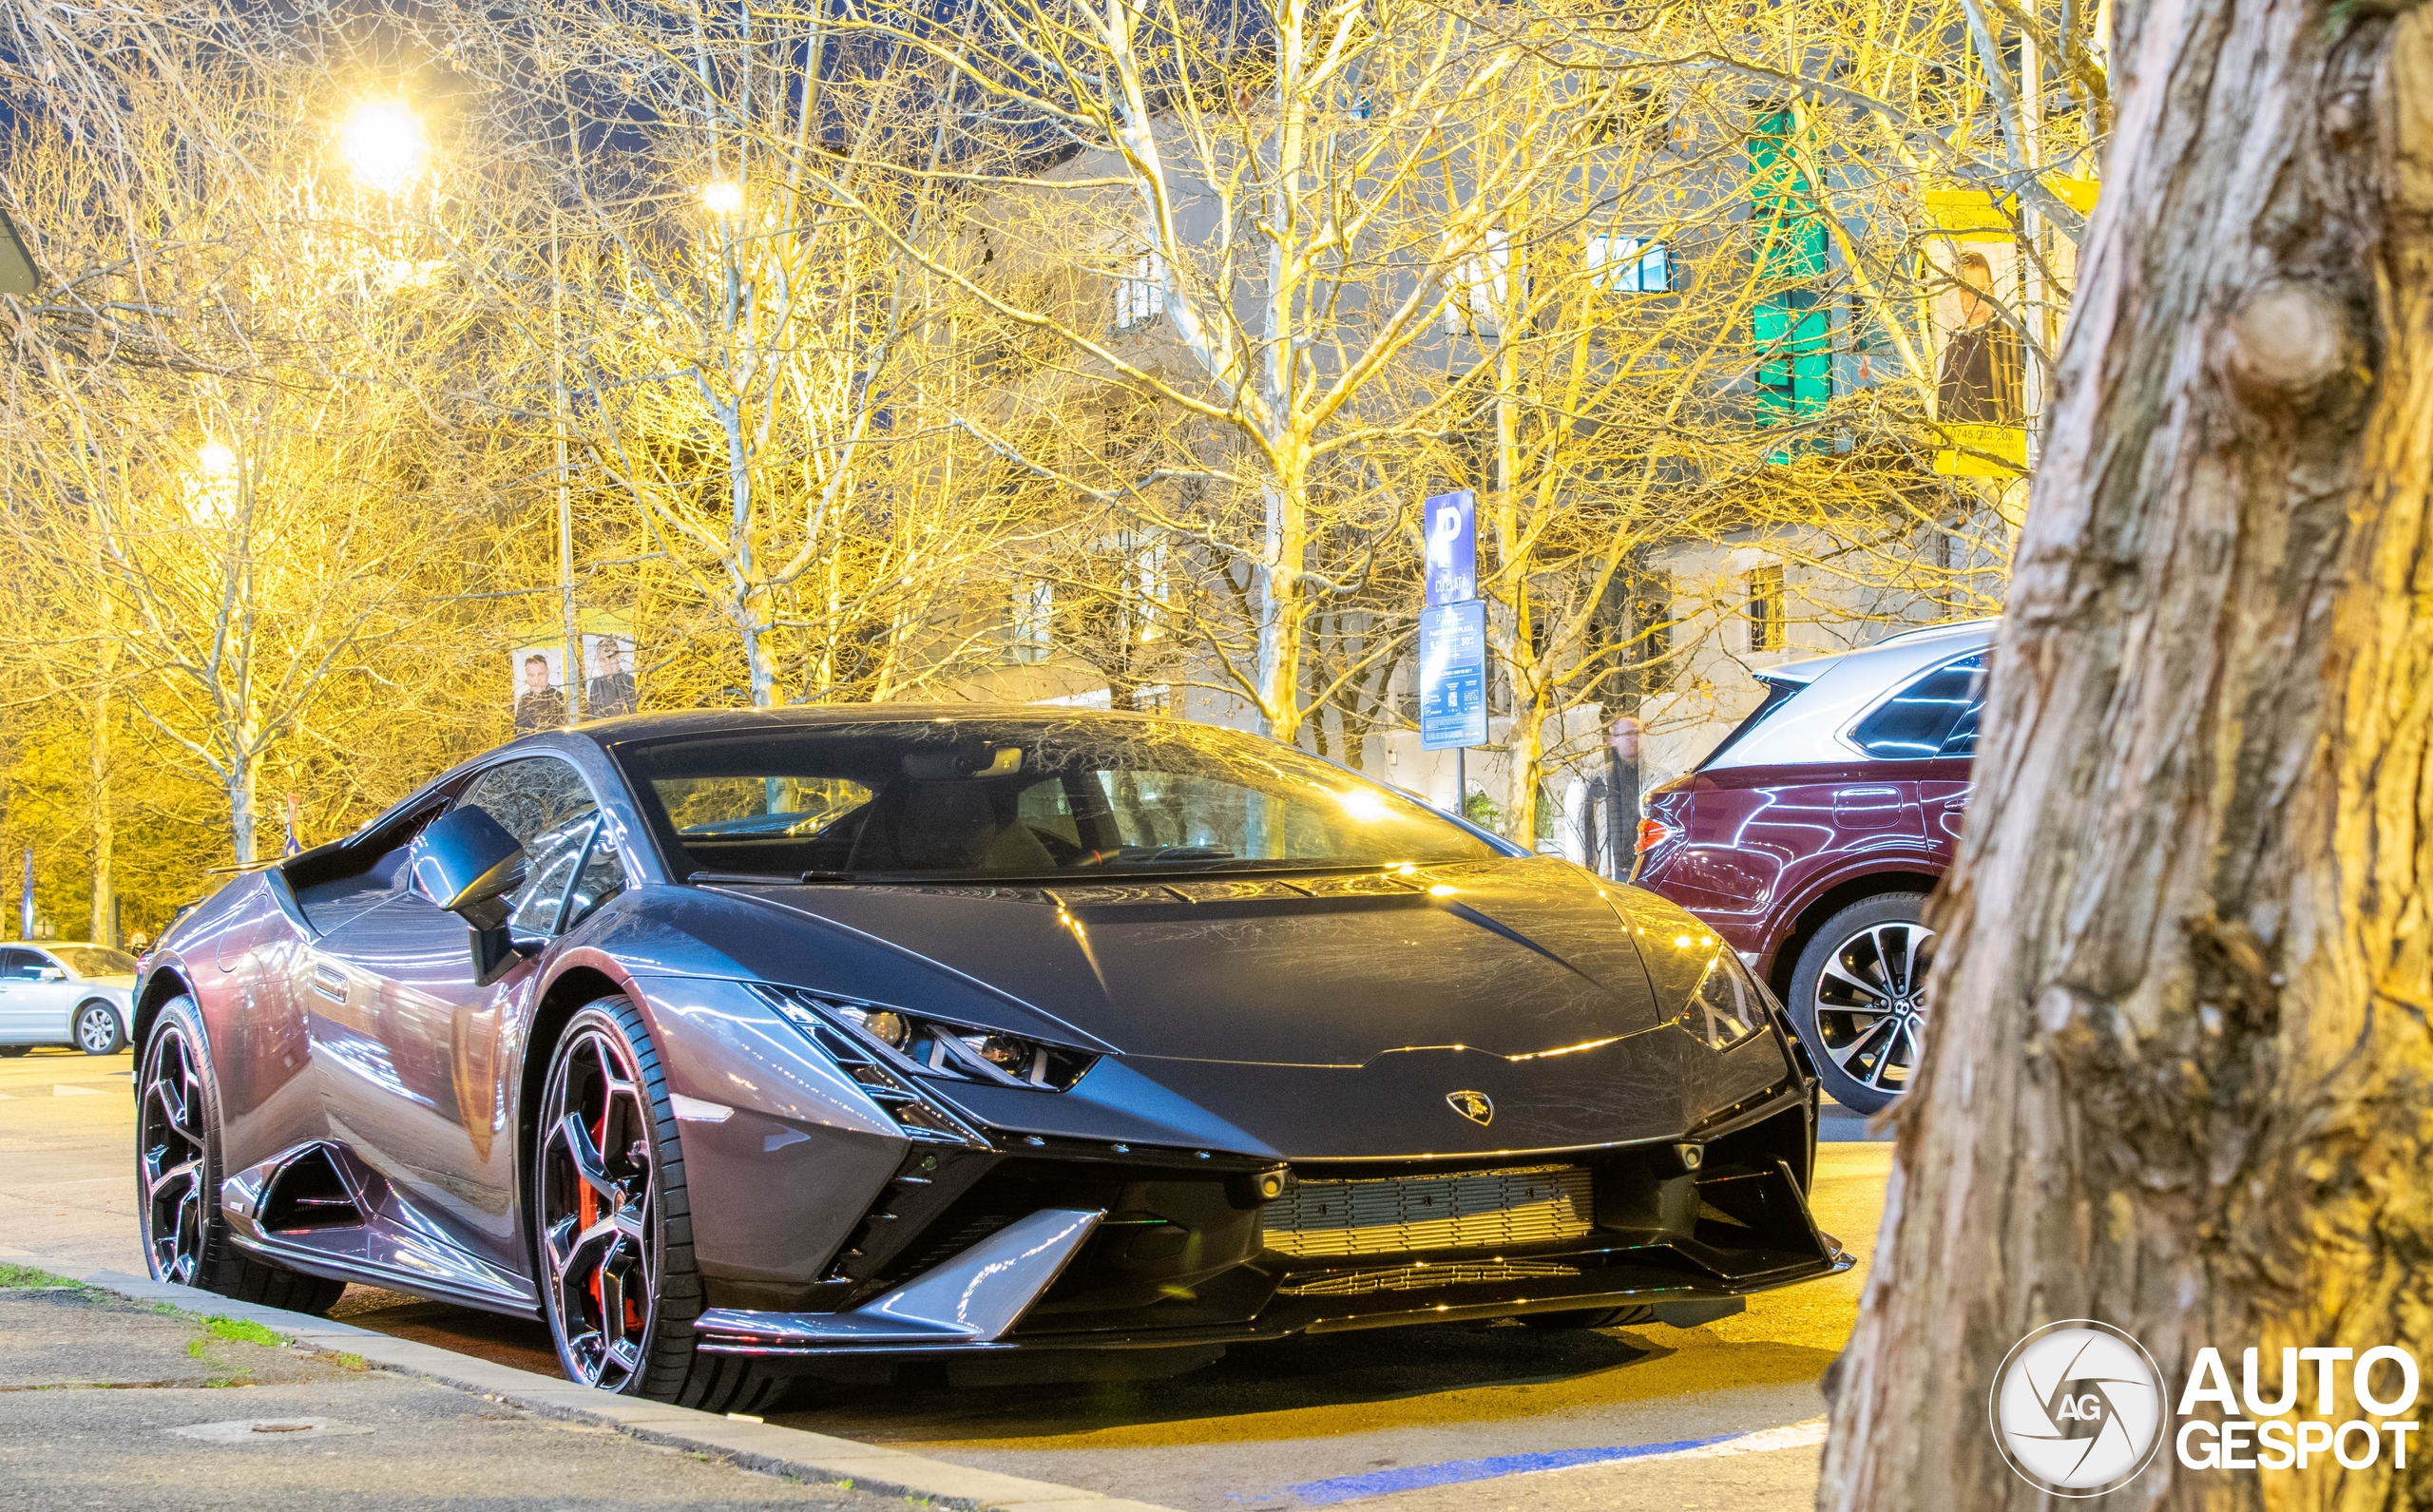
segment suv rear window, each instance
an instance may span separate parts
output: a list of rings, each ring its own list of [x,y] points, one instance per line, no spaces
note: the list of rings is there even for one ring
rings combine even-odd
[[[1913,680],[1860,721],[1851,732],[1852,740],[1870,756],[1881,759],[1921,759],[1941,756],[1968,756],[1974,754],[1991,653],[1979,653],[1941,666]]]
[[[1805,683],[1767,679],[1760,675],[1767,691],[1759,705],[1726,736],[1699,764],[1701,769],[1712,765],[1727,752],[1756,729],[1792,697],[1804,689]]]

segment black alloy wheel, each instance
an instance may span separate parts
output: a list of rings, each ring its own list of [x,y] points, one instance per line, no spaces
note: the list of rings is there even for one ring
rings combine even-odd
[[[240,1300],[313,1314],[325,1312],[344,1292],[346,1283],[298,1273],[239,1252],[229,1234],[220,1200],[221,1159],[219,1095],[201,1016],[191,998],[178,997],[161,1007],[140,1057],[136,1149],[140,1228],[149,1272],[155,1279],[193,1286]]]
[[[627,999],[611,997],[575,1013],[555,1043],[534,1133],[533,1193],[540,1292],[564,1370],[581,1385],[714,1411],[756,1411],[776,1396],[785,1383],[755,1360],[696,1352],[691,1323],[705,1310],[703,1286],[694,1261],[680,1147],[663,1072],[641,1012]]]
[[[203,1077],[184,1022],[164,1021],[147,1047],[140,1084],[137,1147],[141,1225],[149,1272],[156,1280],[200,1286],[206,1259],[209,1159]]]
[[[109,1004],[93,1000],[80,1007],[75,1021],[74,1037],[77,1046],[86,1054],[96,1056],[110,1055],[125,1047],[125,1042],[118,1013]]]
[[[1836,1101],[1859,1114],[1873,1114],[1890,1105],[1910,1088],[1920,1062],[1929,1013],[1927,982],[1934,956],[1935,933],[1923,923],[1925,895],[1904,892],[1868,898],[1835,912],[1811,937],[1792,971],[1790,1006],[1794,1027],[1810,1052],[1825,1089]]]

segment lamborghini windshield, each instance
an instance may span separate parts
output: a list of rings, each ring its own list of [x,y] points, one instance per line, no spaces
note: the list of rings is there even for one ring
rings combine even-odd
[[[1177,722],[1062,718],[880,722],[738,731],[621,743],[614,750],[678,873],[817,880],[969,880],[1423,865],[1484,859],[1499,853],[1485,841],[1400,794],[1289,749],[1220,728]]]

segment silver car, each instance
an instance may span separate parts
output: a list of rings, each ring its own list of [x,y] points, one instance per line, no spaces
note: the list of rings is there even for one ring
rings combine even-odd
[[[38,1045],[71,1045],[92,1055],[108,1055],[126,1047],[138,967],[134,957],[115,948],[89,944],[12,942],[0,946],[0,1057],[21,1056]]]

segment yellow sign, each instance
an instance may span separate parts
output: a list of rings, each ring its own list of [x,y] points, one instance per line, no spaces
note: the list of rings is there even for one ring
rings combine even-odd
[[[1921,197],[1937,232],[1960,240],[2010,239],[2018,235],[2016,198],[2007,194],[1998,197],[1989,189],[1927,189]],[[2048,174],[2042,181],[2048,191],[2082,215],[2091,215],[2098,198],[2099,181]]]
[[[2024,428],[1976,424],[1950,424],[1940,427],[1947,446],[1936,451],[1932,469],[1940,475],[2009,479],[2027,474],[2027,433]]]
[[[628,613],[594,608],[583,608],[576,612],[576,633],[584,636],[610,635],[631,640],[633,636],[632,618]],[[566,631],[563,617],[553,616],[522,622],[508,627],[508,638],[518,645],[563,640]]]

